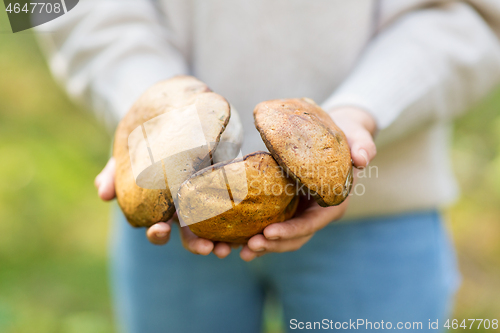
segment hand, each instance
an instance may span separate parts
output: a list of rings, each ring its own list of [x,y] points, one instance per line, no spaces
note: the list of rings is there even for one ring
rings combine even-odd
[[[284,222],[272,224],[265,228],[262,234],[254,235],[243,248],[240,253],[240,257],[246,261],[250,261],[265,254],[273,252],[281,253],[295,251],[299,249],[310,240],[317,231],[323,228],[332,221],[341,218],[347,209],[348,199],[338,206],[326,207],[326,208],[319,206],[313,198],[301,197],[297,211],[293,218]]]
[[[316,232],[324,227],[329,223],[342,217],[348,205],[347,201],[337,207],[321,207],[311,200],[301,200],[301,206],[294,218],[285,222],[272,224],[266,228],[262,234],[252,237],[241,251],[240,255],[243,260],[250,261],[257,257],[270,252],[284,252],[296,250],[306,243]],[[354,108],[340,108],[330,111],[329,113],[338,126],[344,131],[349,144],[354,165],[359,168],[366,167],[376,154],[376,148],[373,140],[373,136],[376,130],[376,124],[372,116],[362,110]],[[181,239],[184,247],[189,251],[196,254],[207,255],[213,251],[216,256],[223,258],[230,254],[232,248],[236,248],[242,245],[215,242],[197,237],[186,226],[181,229]],[[96,177],[95,182],[100,198],[106,201],[112,200],[116,196],[114,184],[115,166],[114,158],[111,158],[101,173]],[[157,245],[162,245],[167,243],[170,237],[172,223],[177,222],[175,218],[167,222],[160,222],[147,229],[146,234],[150,242]]]
[[[348,206],[348,199],[339,206],[327,207],[320,207],[314,200],[301,198],[301,205],[293,218],[285,222],[272,224],[265,228],[262,234],[253,236],[243,248],[240,253],[240,257],[246,261],[250,261],[267,253],[276,252],[286,252],[298,250],[311,239],[315,232],[319,231],[333,221],[342,218]],[[355,168],[365,168],[376,155],[376,148],[373,140],[373,136],[376,130],[376,123],[372,116],[363,110],[355,108],[339,108],[329,112],[330,116],[346,135],[351,151],[351,155]]]
[[[216,242],[196,236],[188,227],[180,227],[180,234],[182,243],[185,249],[194,254],[207,255],[212,252],[221,259],[227,257],[230,253],[232,248],[238,247],[241,245],[221,242]],[[180,224],[176,213],[171,220],[167,222],[160,222],[155,224],[149,228],[146,233],[150,242],[157,245],[163,245],[167,243],[170,237],[171,227],[172,223]]]
[[[361,109],[350,107],[346,107],[342,108],[334,109],[328,112],[334,121],[342,130],[346,136],[351,152],[351,156],[355,167],[361,169],[367,166],[376,155],[377,151],[373,138],[377,130],[377,126],[373,117],[367,112]]]
[[[215,243],[209,240],[200,238],[193,234],[187,227],[180,228],[182,244],[186,249],[195,254],[208,255],[213,251],[219,258],[224,258],[231,252],[231,248],[236,246],[225,243]],[[115,160],[112,156],[101,173],[95,179],[95,185],[98,190],[98,194],[101,199],[105,201],[110,201],[116,197],[115,186]],[[170,221],[157,223],[147,229],[146,234],[149,241],[156,245],[164,245],[169,241],[170,237],[172,224],[178,222],[177,216],[175,215]]]

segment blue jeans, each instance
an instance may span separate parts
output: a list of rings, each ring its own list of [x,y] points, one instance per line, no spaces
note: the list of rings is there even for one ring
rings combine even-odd
[[[386,326],[389,321],[394,329],[399,322],[422,322],[422,332],[427,331],[429,320],[442,322],[450,313],[453,297],[459,283],[455,255],[439,213],[432,211],[333,223],[319,232],[301,249],[295,252],[267,255],[248,263],[243,262],[235,250],[228,258],[221,260],[212,254],[206,257],[194,255],[183,249],[178,236],[178,228],[174,227],[170,242],[165,246],[154,246],[147,242],[144,229],[132,229],[120,213],[116,220],[112,250],[112,283],[119,330],[129,333],[183,332],[220,333],[230,332],[249,333],[261,332],[264,299],[271,292],[275,293],[282,304],[285,323],[288,331],[295,332],[308,322],[319,322],[339,328],[339,324],[360,319],[376,325],[383,320]],[[371,331],[373,326],[360,325],[357,330]]]

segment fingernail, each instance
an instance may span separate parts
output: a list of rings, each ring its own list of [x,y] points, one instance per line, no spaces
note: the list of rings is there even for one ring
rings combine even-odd
[[[157,232],[156,235],[157,238],[163,238],[167,236],[167,232]]]
[[[262,252],[266,249],[264,248],[261,248],[254,250],[254,252]]]
[[[100,174],[97,176],[96,177],[94,181],[95,186],[98,187],[99,187],[101,182],[101,178],[102,178]]]
[[[108,182],[106,178],[104,178],[104,179],[100,181],[99,188],[98,187],[99,193],[100,193],[106,189],[108,184]]]
[[[363,166],[367,167],[369,163],[367,152],[363,149],[361,149],[357,152],[365,159],[365,165]]]
[[[98,188],[98,196],[101,197],[102,197],[103,193],[104,195],[105,188],[101,183]]]
[[[269,237],[266,239],[271,240],[278,240],[279,238],[279,236],[275,236],[273,237]]]

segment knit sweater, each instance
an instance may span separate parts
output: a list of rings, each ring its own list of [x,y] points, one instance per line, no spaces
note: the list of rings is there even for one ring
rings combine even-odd
[[[220,0],[81,0],[77,6],[65,15],[38,28],[40,39],[49,59],[51,70],[72,97],[89,105],[111,130],[141,93],[156,82],[178,74],[194,75],[230,101],[240,112],[245,132],[243,154],[266,149],[253,123],[252,110],[258,102],[271,99],[299,97],[309,97],[328,110],[343,106],[354,106],[364,109],[374,116],[379,130],[376,142],[379,153],[368,169],[361,173],[351,196],[347,217],[389,214],[441,207],[457,196],[457,187],[449,161],[450,121],[488,93],[500,80],[500,0],[443,1],[411,0]]]

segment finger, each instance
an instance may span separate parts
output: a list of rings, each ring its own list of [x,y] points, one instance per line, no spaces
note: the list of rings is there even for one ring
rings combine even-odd
[[[377,152],[375,143],[374,143],[372,135],[365,129],[362,128],[348,135],[348,142],[351,149],[351,156],[355,167],[359,168],[363,168],[369,165],[369,164],[373,159],[376,155]]]
[[[343,131],[345,134],[351,149],[351,155],[355,166],[359,168],[365,168],[376,155],[376,147],[373,140],[373,137],[377,129],[377,125],[375,120],[372,115],[365,111],[357,108],[340,108],[332,110],[330,114],[332,118]]]
[[[213,251],[216,256],[221,259],[222,259],[228,256],[231,252],[231,247],[229,244],[222,242],[216,243]]]
[[[183,246],[189,251],[195,254],[206,255],[210,254],[214,248],[214,244],[212,241],[198,237],[187,227],[180,227],[181,233],[181,238]]]
[[[295,251],[301,248],[313,235],[312,234],[307,236],[299,238],[288,240],[280,240],[274,241],[266,239],[263,235],[257,235],[253,237],[249,240],[247,245],[250,250],[258,254],[273,252],[277,252],[278,253]]]
[[[147,237],[150,242],[156,245],[163,245],[167,243],[169,241],[171,232],[171,226],[169,223],[163,222],[159,222],[148,228],[146,232]]]
[[[96,178],[94,183],[98,191],[99,196],[102,200],[107,201],[114,199],[116,195],[115,190],[115,159],[111,158],[108,162],[105,167],[101,172]]]
[[[338,206],[322,208],[317,205],[313,206],[305,210],[302,214],[284,222],[271,224],[264,229],[263,233],[267,239],[272,241],[281,240],[287,240],[309,236],[313,234],[327,225],[331,222],[342,217],[345,212],[346,206],[344,203]]]
[[[96,188],[99,188],[103,180],[103,178],[107,176],[110,172],[113,173],[114,173],[115,169],[115,161],[114,157],[111,157],[108,161],[106,165],[101,172],[97,175],[95,179],[94,184]]]
[[[94,186],[98,189],[100,186],[102,182],[102,170],[101,173],[99,173],[96,177],[94,181]]]
[[[253,251],[248,248],[248,245],[245,245],[240,252],[240,258],[245,261],[248,262],[249,262],[255,259],[255,258],[263,256],[263,255],[267,253],[263,252],[259,253]]]

